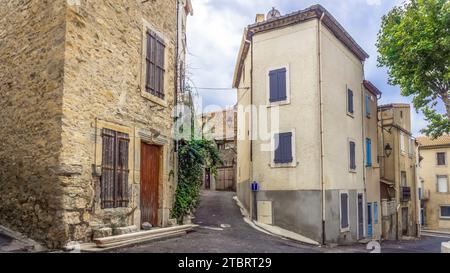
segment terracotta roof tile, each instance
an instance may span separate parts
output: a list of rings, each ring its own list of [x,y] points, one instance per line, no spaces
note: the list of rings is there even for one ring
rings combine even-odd
[[[434,140],[428,137],[423,136],[417,137],[417,140],[420,145],[420,146],[425,147],[444,146],[449,145],[450,147],[450,135],[444,135],[444,136],[437,138],[439,139]]]

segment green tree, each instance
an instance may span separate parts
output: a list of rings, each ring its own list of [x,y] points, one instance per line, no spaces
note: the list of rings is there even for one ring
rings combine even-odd
[[[389,71],[389,84],[400,85],[403,96],[412,96],[415,108],[423,112],[429,126],[421,131],[427,135],[436,138],[450,131],[449,69],[450,53],[450,0],[411,0],[400,7],[396,7],[382,18],[382,26],[378,36],[377,44],[379,55],[378,59],[379,65],[387,67]],[[439,102],[443,102],[447,114],[441,114],[436,110]]]

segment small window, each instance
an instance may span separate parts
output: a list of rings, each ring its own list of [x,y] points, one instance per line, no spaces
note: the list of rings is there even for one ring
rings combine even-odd
[[[440,166],[445,166],[447,165],[446,160],[446,153],[442,152],[438,152],[440,153],[437,153],[437,165]]]
[[[352,141],[350,141],[349,144],[349,156],[350,166],[349,166],[352,171],[356,170],[356,143]]]
[[[441,206],[440,209],[440,217],[446,219],[450,219],[450,205],[446,206]]]
[[[348,193],[341,193],[340,196],[340,212],[341,220],[340,218],[341,226],[341,230],[344,231],[349,229],[349,212],[348,214],[349,206],[349,197]]]
[[[368,167],[372,167],[372,143],[370,138],[366,139],[366,166]]]
[[[365,104],[366,116],[367,118],[371,118],[371,111],[370,106],[371,96],[368,94],[366,94],[365,99]]]
[[[406,187],[408,186],[407,181],[407,176],[406,172],[402,171],[401,174],[401,185],[402,187]]]
[[[283,69],[279,69],[270,71],[269,75],[270,87],[269,85],[270,91],[270,103],[285,101],[287,100],[287,79],[286,75],[287,71],[286,68],[281,68]]]
[[[401,132],[400,135],[400,142],[401,152],[404,153],[406,152],[405,143],[405,136],[403,132]]]
[[[413,156],[414,152],[415,144],[415,142],[413,138],[410,138],[409,145],[409,156]]]
[[[147,33],[146,69],[146,91],[155,96],[163,100],[165,96],[164,93],[165,66],[165,44],[161,38],[157,36],[155,32],[148,30]]]
[[[288,132],[290,133],[283,133],[275,135],[275,153],[274,162],[278,164],[292,163],[293,162],[292,141],[292,133]]]
[[[347,92],[347,112],[352,115],[354,114],[354,94],[352,90],[348,89]]]
[[[438,176],[437,179],[437,183],[438,193],[448,193],[448,176]]]

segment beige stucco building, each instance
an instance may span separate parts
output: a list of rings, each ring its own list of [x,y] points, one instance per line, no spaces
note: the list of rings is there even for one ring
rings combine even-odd
[[[135,226],[138,230],[145,221],[159,227],[168,225],[176,183],[176,161],[172,139],[173,111],[178,85],[179,56],[180,46],[177,21],[191,13],[189,1],[166,0],[146,1],[96,1],[84,0],[72,1],[58,0],[54,1],[6,1],[0,10],[0,94],[0,127],[0,224],[24,233],[52,248],[63,247],[68,241],[90,241],[95,231],[103,228],[106,235],[121,227]]]
[[[450,230],[450,199],[449,182],[450,168],[448,163],[450,151],[450,136],[446,135],[434,140],[427,137],[418,137],[419,148],[421,160],[419,169],[420,185],[420,197],[422,204],[422,221],[424,228],[434,230]]]
[[[380,143],[379,148],[381,172],[381,190],[382,212],[382,233],[383,239],[392,240],[399,240],[405,237],[415,237],[419,235],[420,229],[419,212],[420,206],[418,198],[417,170],[416,169],[418,163],[416,144],[411,132],[411,110],[409,104],[391,104],[379,107],[378,119],[379,121],[379,139]]]
[[[282,16],[274,9],[266,16],[257,14],[256,22],[245,29],[235,71],[233,86],[238,89],[238,132],[237,183],[238,197],[243,205],[255,215],[258,221],[300,234],[321,243],[347,243],[370,237],[379,237],[380,229],[378,222],[374,227],[374,203],[379,203],[379,183],[377,159],[377,132],[376,116],[378,89],[364,80],[364,61],[369,57],[327,10],[317,4],[304,10]],[[254,201],[249,187],[254,180],[261,186]],[[369,203],[373,220],[368,224]]]

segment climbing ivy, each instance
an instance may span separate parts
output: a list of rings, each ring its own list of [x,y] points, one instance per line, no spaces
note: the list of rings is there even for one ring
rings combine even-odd
[[[194,139],[187,141],[181,141],[178,152],[179,161],[178,172],[178,184],[175,196],[175,200],[173,208],[171,212],[171,217],[177,219],[178,223],[182,224],[184,216],[190,213],[198,206],[203,177],[203,172],[205,168],[210,168],[212,176],[217,174],[217,168],[221,163],[221,161],[218,150],[214,142],[209,140],[198,140]]]

